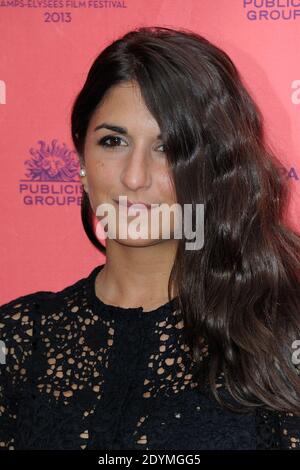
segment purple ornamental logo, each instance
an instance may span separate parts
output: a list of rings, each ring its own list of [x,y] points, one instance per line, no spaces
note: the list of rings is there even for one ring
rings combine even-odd
[[[47,145],[45,141],[41,140],[37,141],[41,148],[38,149],[30,148],[29,152],[32,156],[31,160],[26,160],[25,163],[27,170],[26,176],[32,181],[63,181],[67,182],[74,181],[78,182],[79,161],[76,152],[67,149],[66,144],[61,145],[57,144],[57,140],[53,138],[51,145]]]

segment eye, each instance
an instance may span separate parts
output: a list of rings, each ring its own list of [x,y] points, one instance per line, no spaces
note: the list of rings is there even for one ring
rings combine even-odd
[[[103,137],[96,143],[99,145],[105,148],[112,148],[121,146],[117,143],[121,141],[125,142],[127,142],[118,136],[114,135],[108,135]],[[163,153],[165,152],[164,148],[163,149],[158,151]],[[110,141],[111,141],[115,143],[116,144],[107,143]],[[162,143],[160,146],[160,147],[165,147],[164,146]]]
[[[121,141],[124,140],[119,137],[114,135],[109,135],[102,138],[98,141],[98,144],[103,147],[108,148],[112,147],[119,146],[118,144],[116,145],[107,144],[107,142],[111,140],[115,142],[117,141]]]
[[[162,150],[161,151],[161,152],[165,152],[165,149],[164,149]],[[161,146],[164,147],[163,143],[162,145],[161,143],[160,148]]]

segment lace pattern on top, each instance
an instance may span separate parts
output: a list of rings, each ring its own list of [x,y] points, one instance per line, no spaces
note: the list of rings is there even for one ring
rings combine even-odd
[[[243,416],[223,409],[213,400],[208,392],[193,381],[191,371],[192,363],[188,346],[183,343],[183,322],[172,301],[150,312],[144,312],[141,307],[127,309],[104,304],[95,294],[95,278],[102,266],[97,266],[89,276],[58,292],[39,291],[13,300],[0,307],[0,339],[5,343],[6,363],[0,365],[0,449],[42,448],[49,449],[171,449],[281,448],[292,449],[300,448],[300,418],[289,414],[258,410]],[[204,345],[202,350],[204,360],[208,355],[208,348]],[[218,387],[224,388],[221,375]]]

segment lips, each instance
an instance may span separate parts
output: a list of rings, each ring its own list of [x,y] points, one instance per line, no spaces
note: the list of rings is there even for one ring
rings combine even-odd
[[[121,200],[119,201],[114,199],[115,202],[120,205],[128,208],[133,205],[136,208],[144,208],[151,209],[151,206],[152,205],[141,202],[133,202],[127,199],[128,200]],[[153,206],[158,206],[158,204],[154,204]]]

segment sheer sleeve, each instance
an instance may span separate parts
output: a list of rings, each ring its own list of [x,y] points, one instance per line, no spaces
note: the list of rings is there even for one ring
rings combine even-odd
[[[282,449],[295,449],[300,450],[300,414],[298,415],[291,413],[285,412],[278,413],[279,421],[279,425],[281,441],[281,445]],[[300,365],[296,365],[296,371],[300,381]]]
[[[281,446],[282,449],[295,449],[300,450],[300,416],[298,416],[293,413],[286,413],[280,412],[278,414],[279,418],[279,422]]]
[[[28,379],[29,374],[28,365],[28,360],[32,353],[34,330],[35,294],[31,294],[20,297],[0,306],[0,449],[14,449],[15,436],[17,431],[18,411],[22,391]]]

